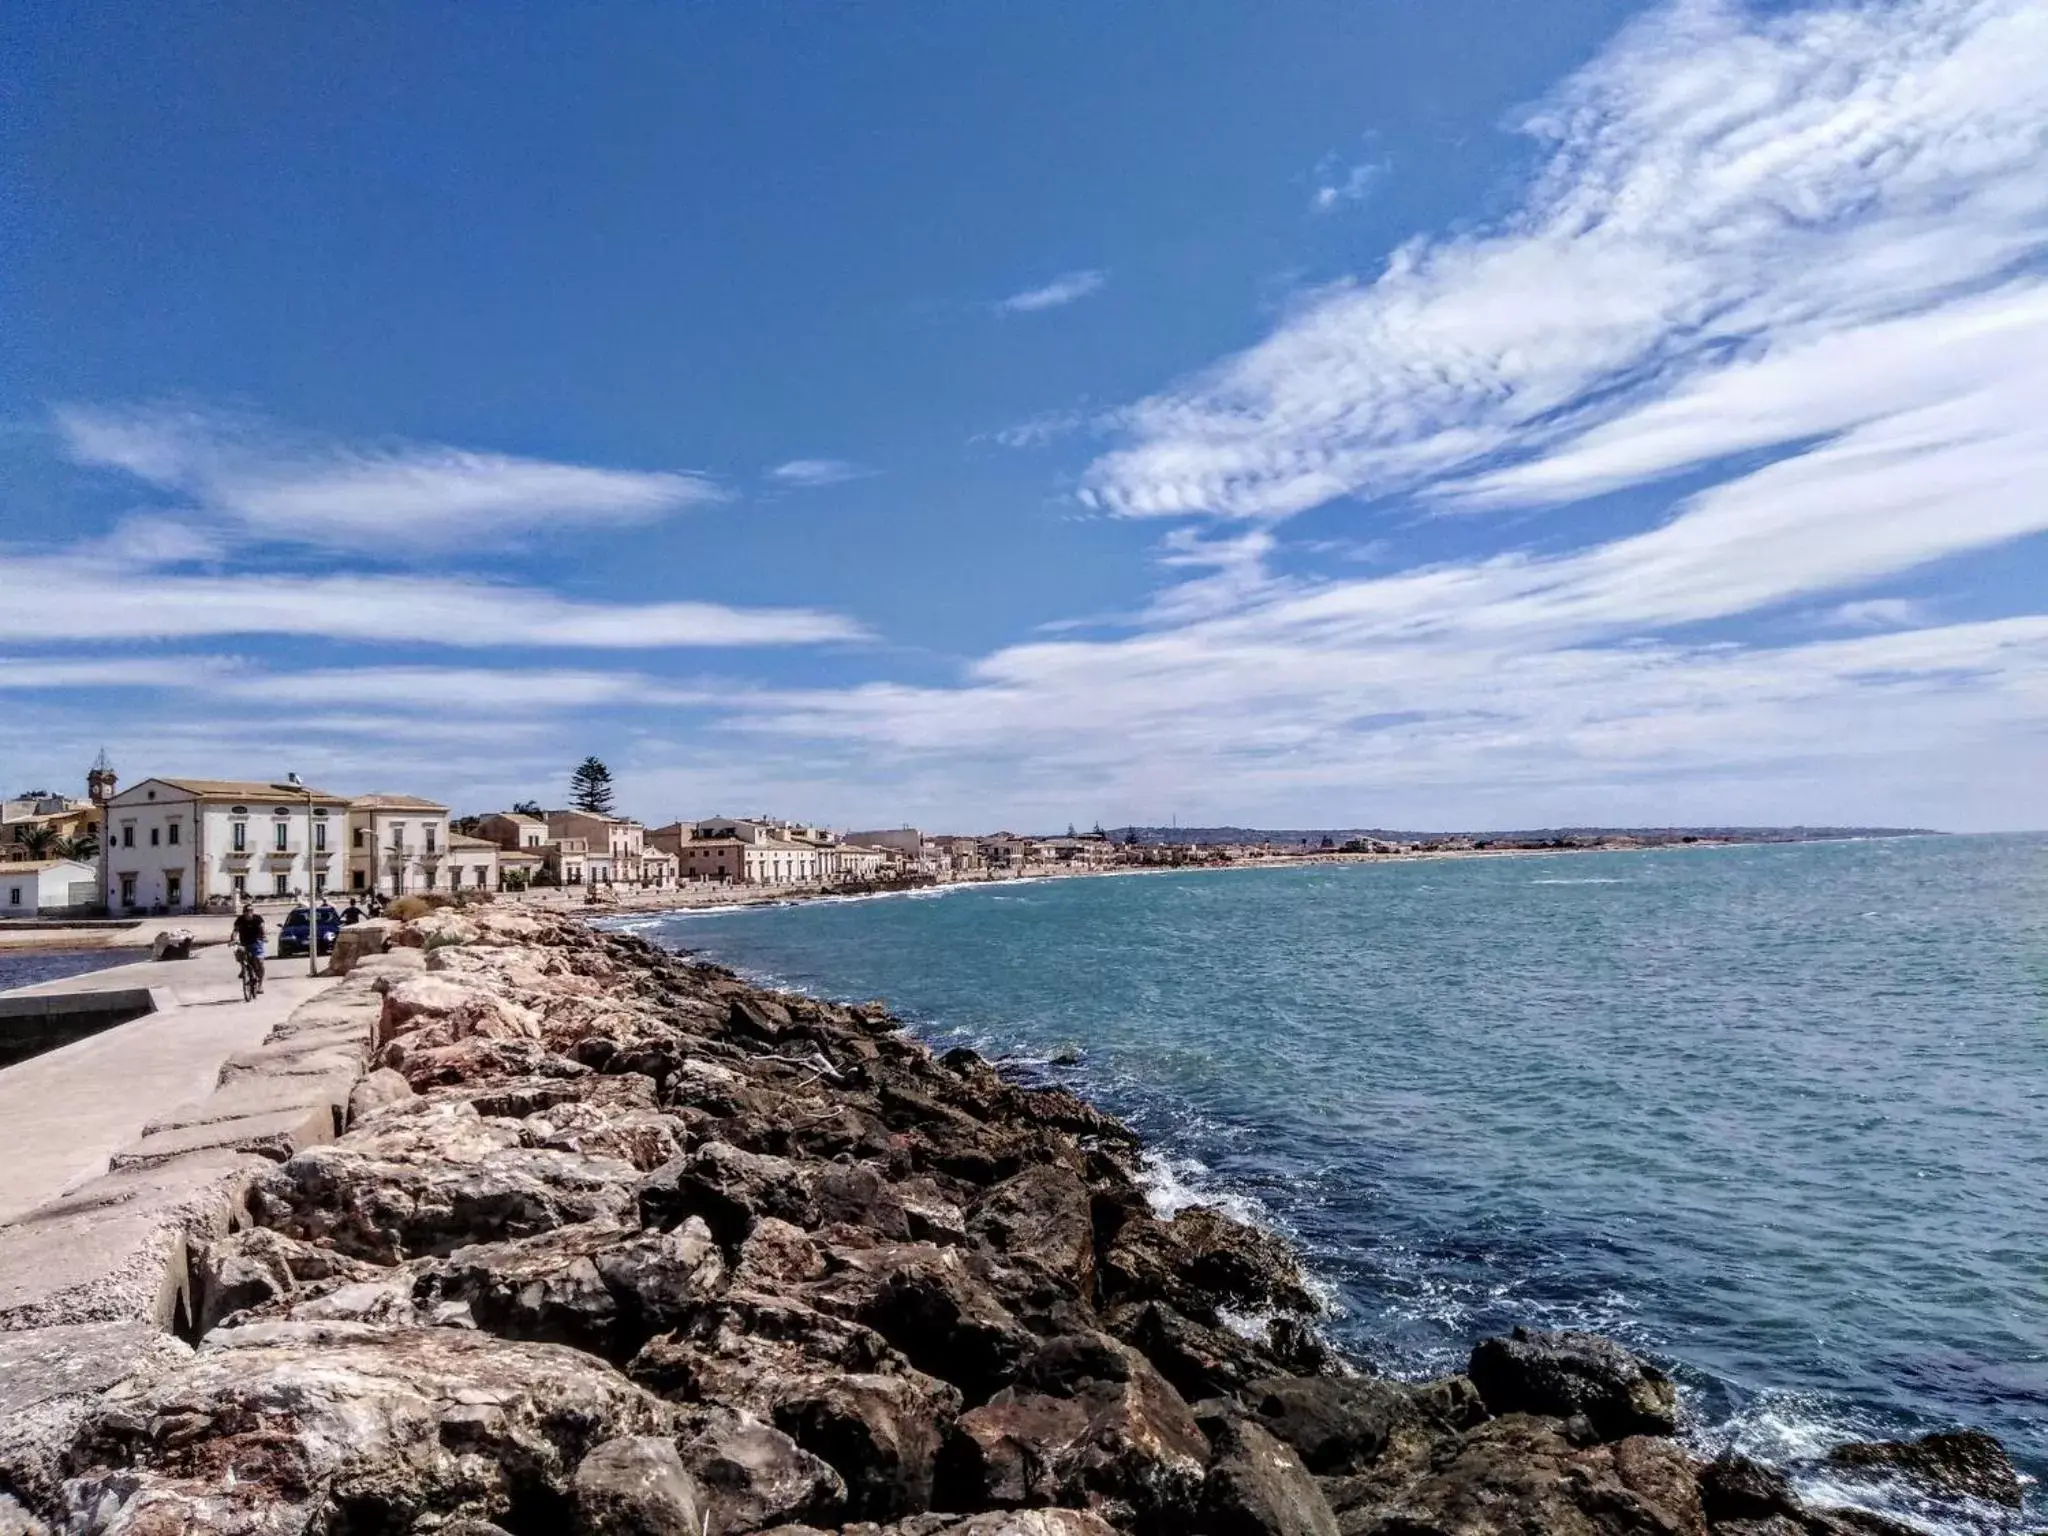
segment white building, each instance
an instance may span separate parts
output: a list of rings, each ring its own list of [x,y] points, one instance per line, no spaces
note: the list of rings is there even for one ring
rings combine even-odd
[[[98,875],[92,864],[72,859],[47,859],[0,864],[0,919],[33,917],[41,913],[57,913],[92,908],[99,900]]]
[[[245,898],[281,897],[338,889],[338,863],[348,828],[348,800],[332,793],[252,781],[149,778],[113,796],[107,804],[103,899],[111,913],[199,910],[209,905],[227,906]]]
[[[448,838],[447,886],[450,891],[476,891],[497,890],[501,887],[500,862],[502,850],[491,840],[450,831]]]
[[[443,871],[449,856],[448,807],[417,797],[393,794],[369,794],[346,802],[349,831],[348,889],[353,892],[378,892],[391,897],[448,888]]]

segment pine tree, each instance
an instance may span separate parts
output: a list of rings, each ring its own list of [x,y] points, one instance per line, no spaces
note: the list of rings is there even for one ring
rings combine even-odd
[[[614,803],[611,772],[601,760],[593,756],[587,758],[572,772],[570,803],[577,810],[592,814],[606,816],[613,814]]]
[[[526,800],[515,803],[512,808],[513,814],[534,816],[544,818],[546,813],[542,806],[536,801]]]

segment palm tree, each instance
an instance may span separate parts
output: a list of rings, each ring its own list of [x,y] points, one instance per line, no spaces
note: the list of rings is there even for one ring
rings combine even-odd
[[[80,861],[90,861],[96,858],[99,852],[99,843],[95,834],[88,832],[83,834],[61,839],[57,845],[58,856]]]
[[[49,857],[59,841],[54,829],[42,823],[16,827],[14,839],[17,844],[26,849],[30,858],[39,859]]]

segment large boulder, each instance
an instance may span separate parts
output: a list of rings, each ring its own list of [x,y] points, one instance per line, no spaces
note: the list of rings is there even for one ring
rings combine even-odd
[[[190,1358],[191,1348],[152,1324],[135,1320],[64,1325],[0,1333],[0,1486],[46,1509],[55,1501],[69,1449],[100,1395],[126,1382],[146,1382],[170,1372]]]
[[[1968,1496],[2018,1509],[2022,1502],[2022,1484],[2000,1441],[1987,1433],[1974,1430],[1939,1431],[1913,1441],[1852,1442],[1832,1448],[1827,1459],[1832,1466],[1866,1472],[1900,1473],[1941,1493]]]
[[[1092,1296],[1095,1262],[1095,1236],[1088,1188],[1072,1169],[1050,1164],[1034,1166],[993,1187],[973,1209],[967,1226],[970,1235],[1001,1253],[1007,1262],[1027,1264],[1073,1288],[1082,1297]]]
[[[1310,1472],[1323,1477],[1338,1477],[1368,1474],[1391,1456],[1399,1473],[1411,1472],[1426,1463],[1436,1448],[1487,1417],[1469,1384],[1459,1377],[1417,1386],[1371,1377],[1274,1378],[1259,1382],[1245,1395],[1246,1403],[1263,1427],[1297,1452]]]
[[[375,1041],[380,1047],[403,1036],[413,1045],[448,1045],[473,1036],[488,1039],[540,1039],[540,1017],[534,1010],[501,994],[497,989],[477,979],[422,972],[399,982],[385,993]]]
[[[1341,1516],[1343,1530],[1377,1536],[1673,1536],[1707,1536],[1708,1531],[1691,1462],[1674,1440],[1641,1436],[1583,1448],[1574,1447],[1554,1422],[1517,1413],[1485,1423],[1466,1434],[1451,1453],[1377,1502],[1349,1508]]]
[[[1209,1446],[1187,1405],[1136,1351],[1104,1335],[1055,1339],[1024,1365],[1017,1383],[962,1416],[946,1452],[940,1484],[941,1499],[953,1507],[1060,1505],[1093,1508],[1117,1525],[1187,1529],[1197,1508]]]
[[[504,1337],[564,1343],[623,1362],[651,1335],[683,1324],[699,1304],[717,1293],[725,1266],[702,1221],[693,1218],[671,1232],[646,1232],[602,1222],[576,1225],[513,1240],[464,1247],[433,1263],[415,1286],[414,1300],[423,1309],[454,1303],[465,1304],[477,1327]]]
[[[805,1290],[806,1299],[821,1310],[858,1321],[877,1331],[922,1370],[959,1386],[970,1401],[978,1401],[1012,1378],[1018,1367],[1043,1342],[1009,1311],[997,1294],[985,1262],[966,1250],[923,1243],[879,1243],[870,1247],[836,1246],[827,1249],[828,1276]]]
[[[572,1482],[577,1536],[701,1536],[708,1527],[708,1508],[703,1494],[683,1464],[672,1440],[632,1435],[609,1440],[593,1448],[577,1467]]]
[[[679,1436],[679,1453],[709,1503],[712,1528],[719,1532],[742,1532],[786,1522],[837,1523],[848,1496],[845,1481],[830,1464],[799,1446],[790,1436],[749,1412],[714,1408]]]
[[[285,1322],[217,1330],[190,1360],[167,1373],[117,1386],[100,1399],[72,1454],[76,1472],[63,1489],[64,1528],[78,1532],[404,1530],[423,1517],[469,1513],[522,1530],[552,1525],[569,1498],[572,1472],[594,1446],[615,1436],[663,1434],[672,1419],[667,1407],[588,1355],[547,1345],[514,1343],[464,1331]]]
[[[1518,1327],[1510,1337],[1482,1340],[1472,1352],[1467,1374],[1489,1410],[1495,1414],[1528,1413],[1566,1418],[1582,1414],[1602,1439],[1617,1439],[1636,1434],[1673,1434],[1679,1424],[1676,1386],[1661,1371],[1604,1337],[1576,1331],[1547,1332]]]
[[[722,1244],[736,1249],[758,1218],[773,1217],[800,1226],[814,1225],[810,1168],[786,1159],[748,1152],[720,1142],[708,1143],[649,1174],[639,1188],[639,1209],[644,1225],[669,1226],[689,1216],[701,1217]]]
[[[1223,1414],[1205,1424],[1214,1453],[1202,1489],[1200,1526],[1206,1536],[1338,1536],[1338,1522],[1325,1496],[1296,1453],[1256,1423]]]
[[[680,1402],[726,1407],[763,1419],[833,1467],[845,1483],[847,1515],[883,1521],[927,1509],[931,1503],[934,1469],[940,1445],[962,1405],[957,1389],[914,1368],[874,1330],[773,1294],[731,1292],[703,1312],[687,1331],[651,1339],[628,1367],[633,1378]]]
[[[336,1143],[310,1149],[265,1172],[250,1196],[259,1221],[297,1238],[377,1263],[393,1263],[421,1254],[446,1254],[466,1244],[523,1236],[585,1221],[629,1222],[641,1173],[621,1160],[522,1145],[519,1122],[481,1119],[466,1105],[451,1105],[408,1116],[399,1105]]]
[[[1279,1235],[1248,1226],[1208,1207],[1181,1210],[1170,1222],[1135,1213],[1123,1222],[1102,1258],[1102,1290],[1111,1301],[1162,1300],[1196,1321],[1218,1323],[1218,1306],[1313,1313],[1319,1305],[1306,1287],[1293,1251]]]
[[[378,1267],[295,1239],[267,1228],[247,1228],[206,1244],[193,1255],[192,1276],[198,1331],[204,1334],[235,1313],[284,1301],[310,1286],[367,1281],[376,1277]]]

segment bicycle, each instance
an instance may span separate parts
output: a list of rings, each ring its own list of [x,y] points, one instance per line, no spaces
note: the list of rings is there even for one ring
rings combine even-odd
[[[250,1001],[263,991],[263,969],[261,961],[245,946],[239,944],[234,948],[240,975],[243,1001]]]

